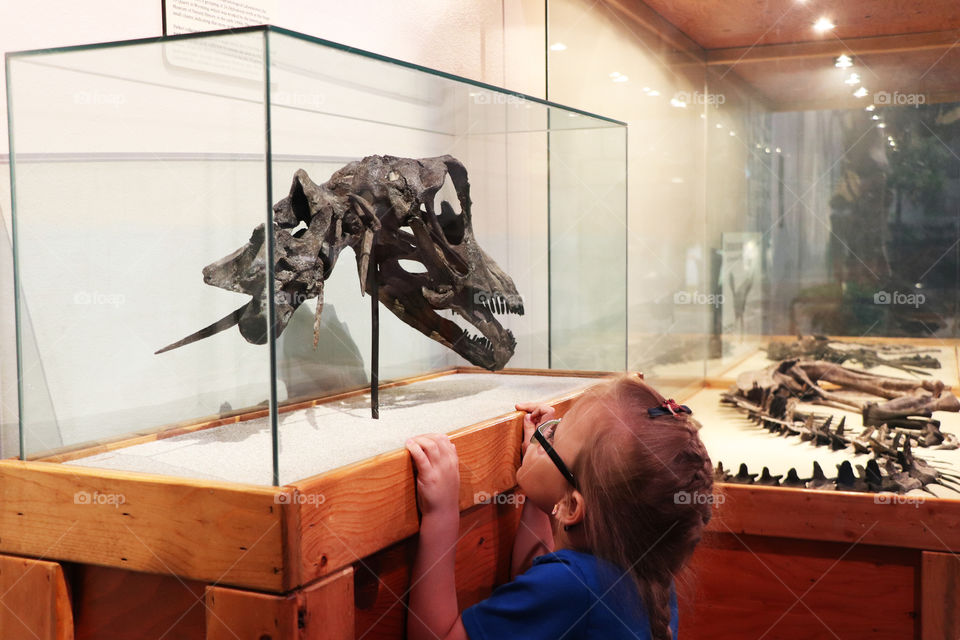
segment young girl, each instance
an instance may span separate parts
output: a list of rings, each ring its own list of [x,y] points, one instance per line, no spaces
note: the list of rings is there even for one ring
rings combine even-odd
[[[691,555],[711,514],[712,466],[689,409],[664,398],[636,375],[625,375],[593,387],[576,402],[561,421],[552,420],[552,407],[517,404],[517,410],[525,411],[522,461],[516,480],[526,498],[513,550],[513,581],[496,589],[489,598],[458,614],[454,574],[454,554],[458,536],[459,473],[455,448],[446,436],[434,434],[413,438],[406,443],[418,473],[418,494],[422,516],[418,551],[411,582],[407,630],[409,640],[457,639],[461,640],[619,638],[676,640],[678,611],[672,580]]]

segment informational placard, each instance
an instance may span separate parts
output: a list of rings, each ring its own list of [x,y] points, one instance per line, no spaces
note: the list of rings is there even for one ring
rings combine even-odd
[[[164,35],[176,35],[268,24],[273,23],[276,13],[276,0],[162,0]],[[202,40],[173,42],[165,46],[165,58],[172,67],[219,74],[249,80],[260,80],[263,76],[263,47],[242,38],[219,38],[215,41]]]
[[[276,14],[276,0],[162,0],[164,35],[170,35],[267,24],[273,24]]]
[[[754,232],[723,232],[722,237],[722,264],[720,278],[722,297],[722,324],[724,333],[738,336],[742,340],[745,335],[760,335],[762,331],[761,318],[762,286],[761,288],[762,269],[761,258],[762,234]]]

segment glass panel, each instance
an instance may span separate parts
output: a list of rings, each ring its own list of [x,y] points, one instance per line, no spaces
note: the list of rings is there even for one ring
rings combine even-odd
[[[586,130],[552,131],[550,139],[550,268],[551,368],[621,371],[627,369],[626,354],[627,265],[626,166],[615,154],[618,148],[626,152],[626,130],[607,129],[602,132]],[[578,114],[555,114],[563,121],[581,118]]]
[[[551,187],[557,190],[551,201],[551,224],[563,217],[579,221],[551,252],[551,265],[566,272],[566,280],[584,268],[594,279],[585,290],[585,306],[563,291],[552,305],[553,316],[565,333],[555,336],[554,349],[564,348],[563,358],[587,365],[583,358],[595,358],[628,332],[627,367],[641,371],[666,393],[676,393],[703,380],[708,333],[718,306],[710,276],[710,258],[704,246],[703,164],[705,139],[703,118],[704,64],[695,52],[669,44],[625,12],[603,2],[587,8],[578,0],[550,0],[548,16],[548,83],[550,99],[591,111],[597,110],[630,123],[629,142],[612,134],[592,135],[577,144],[571,136],[554,133],[551,140]],[[627,327],[608,339],[597,339],[578,348],[584,337],[573,323],[560,325],[558,319],[577,313],[594,314],[594,323],[614,328],[612,310],[620,304],[629,309]],[[608,191],[618,178],[617,168],[593,156],[596,151],[627,146],[629,193],[624,206],[617,190]],[[581,199],[571,199],[569,191],[584,176],[604,187],[584,192]],[[586,237],[592,244],[583,261],[563,262]],[[627,284],[618,278],[626,249]],[[603,368],[613,368],[611,357],[599,360]],[[571,124],[578,119],[565,116],[558,119]]]
[[[547,301],[558,274],[549,270],[548,214],[548,198],[555,203],[559,194],[548,190],[548,157],[557,157],[548,136],[567,135],[567,154],[582,153],[578,161],[610,166],[613,178],[591,174],[569,186],[565,198],[585,200],[589,191],[610,191],[610,209],[623,212],[623,127],[615,123],[449,77],[317,45],[315,41],[279,31],[270,33],[273,188],[277,201],[300,188],[296,171],[302,168],[323,198],[346,205],[348,218],[356,214],[345,193],[351,189],[362,196],[382,223],[382,230],[372,234],[367,273],[375,269],[379,280],[379,374],[386,381],[462,365],[501,367],[482,352],[455,351],[428,335],[433,332],[458,349],[473,335],[495,339],[488,325],[469,321],[479,307],[496,309],[492,317],[514,336],[517,345],[505,366],[530,368],[563,367],[551,353],[548,338],[557,319]],[[323,284],[323,306],[314,348],[315,297],[298,306],[279,340],[278,384],[282,402],[292,403],[369,384],[372,363],[371,284],[362,298],[357,250],[362,254],[365,223],[357,218],[355,231],[346,235],[335,266]],[[397,210],[413,206],[413,217],[429,225],[429,216],[441,214],[443,199],[451,204],[451,212],[466,219],[451,168],[440,162],[439,193],[433,198],[405,172],[403,158],[424,159],[450,155],[465,166],[469,183],[469,224],[479,252],[470,252],[455,234],[425,240],[415,235],[406,214],[391,224]],[[281,415],[281,479],[299,478],[324,461],[302,459],[282,442],[303,442],[338,427],[334,421],[310,426],[298,412]],[[472,275],[449,303],[426,305],[421,289],[454,284],[443,265],[428,264],[437,250],[452,250],[465,259]],[[624,368],[623,306],[606,299],[608,320],[618,331],[604,358],[583,358],[563,368]],[[391,430],[380,435],[364,430],[365,445],[340,453],[337,464],[352,462],[377,447],[383,451],[403,444]],[[506,292],[491,273],[500,270],[512,280],[526,313],[518,315],[485,303]],[[343,410],[358,415],[370,415],[366,400]],[[410,403],[390,397],[382,399],[384,412]],[[409,185],[396,191],[393,210],[385,181]],[[587,290],[596,282],[583,277],[565,286]],[[586,252],[570,258],[569,265],[596,258]],[[404,236],[405,256],[400,262],[395,248]],[[335,174],[342,177],[336,190],[328,180]],[[622,260],[613,280],[624,278]],[[370,171],[381,179],[356,178]],[[581,333],[597,329],[582,325]]]
[[[947,93],[949,70],[960,64],[956,51],[907,51],[853,56],[839,62],[834,55],[759,62],[742,61],[731,69],[719,68],[715,77],[731,72],[752,80],[762,94],[711,116],[718,126],[737,126],[744,135],[735,152],[727,152],[719,140],[708,155],[714,184],[735,184],[710,202],[734,201],[737,215],[712,215],[709,236],[717,249],[730,236],[752,235],[759,242],[755,312],[747,311],[747,333],[781,335],[819,333],[860,338],[902,336],[925,338],[956,338],[960,275],[958,211],[960,204],[960,168],[956,94]],[[740,166],[749,180],[730,181],[731,168]],[[741,330],[725,324],[725,333],[732,340]]]
[[[20,291],[18,298],[23,456],[36,457],[174,426],[191,426],[263,405],[269,400],[270,375],[267,347],[250,347],[234,330],[160,354],[155,352],[229,315],[243,303],[238,294],[204,284],[202,268],[233,251],[266,217],[263,57],[263,33],[252,32],[183,41],[138,43],[120,47],[96,47],[13,55],[9,60],[10,132],[15,181],[14,207],[15,255]],[[159,450],[144,470],[176,473],[178,464]],[[266,465],[269,480],[270,440],[267,436],[258,445],[260,456],[248,463]]]

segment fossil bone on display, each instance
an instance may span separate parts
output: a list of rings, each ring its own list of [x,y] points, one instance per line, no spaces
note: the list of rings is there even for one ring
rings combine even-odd
[[[882,365],[921,375],[929,375],[928,369],[941,369],[941,362],[930,353],[938,350],[899,344],[875,344],[871,345],[852,342],[833,340],[825,336],[815,335],[813,336],[799,336],[795,342],[771,341],[767,347],[767,355],[770,360],[778,361],[791,359],[820,360],[839,364],[848,363],[858,363],[867,369]]]
[[[878,375],[848,368],[826,361],[786,360],[763,369],[742,373],[728,392],[721,395],[721,402],[731,405],[771,432],[796,437],[815,446],[828,445],[834,452],[852,448],[854,454],[873,453],[865,467],[858,465],[856,476],[849,460],[838,466],[838,476],[831,480],[816,463],[813,476],[803,481],[792,468],[782,483],[765,468],[759,479],[743,465],[735,476],[718,468],[718,479],[736,483],[863,491],[893,491],[904,492],[937,484],[956,490],[957,477],[913,455],[912,444],[939,449],[957,449],[957,436],[940,431],[940,421],[932,418],[935,411],[960,412],[960,400],[938,380],[911,380]],[[803,405],[814,405],[860,412],[864,428],[854,435],[846,424],[845,416],[833,428],[834,414],[814,411]]]
[[[432,158],[414,159],[372,155],[341,167],[324,184],[315,184],[302,169],[295,173],[289,195],[274,205],[273,232],[274,236],[273,291],[275,302],[274,334],[279,337],[297,307],[307,300],[317,298],[313,346],[317,346],[324,285],[344,248],[351,247],[355,254],[362,294],[376,291],[380,302],[404,322],[476,365],[492,370],[502,369],[513,354],[516,344],[513,334],[501,325],[496,314],[524,314],[523,303],[512,280],[478,244],[474,235],[467,168],[457,159],[449,155]],[[156,352],[161,353],[213,335],[236,325],[248,343],[267,343],[266,298],[267,251],[264,225],[260,224],[242,248],[202,269],[205,283],[249,296],[253,299],[224,318]],[[451,203],[438,195],[447,180],[455,190],[457,203]],[[417,261],[426,270],[417,274],[406,271],[400,261]],[[437,313],[447,309],[467,323],[476,333]]]

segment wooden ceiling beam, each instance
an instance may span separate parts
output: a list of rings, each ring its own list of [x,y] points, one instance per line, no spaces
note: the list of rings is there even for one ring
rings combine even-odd
[[[706,62],[708,66],[727,65],[754,62],[781,61],[791,59],[834,57],[844,54],[856,56],[861,55],[924,50],[947,49],[960,46],[960,29],[922,33],[809,42],[706,50]]]

